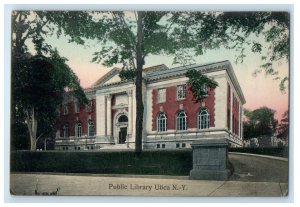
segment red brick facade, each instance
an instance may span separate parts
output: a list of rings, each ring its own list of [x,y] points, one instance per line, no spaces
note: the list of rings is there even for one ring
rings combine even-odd
[[[88,133],[88,122],[90,118],[94,123],[94,126],[96,126],[96,102],[95,99],[92,99],[92,109],[89,111],[87,111],[86,106],[83,104],[80,105],[80,108],[79,113],[75,113],[75,111],[74,102],[68,102],[67,106],[68,110],[68,114],[64,115],[63,110],[63,105],[60,106],[60,115],[57,122],[57,128],[60,129],[61,134],[59,135],[62,137],[63,128],[64,124],[68,126],[68,130],[69,136],[75,136],[75,126],[76,122],[80,122],[81,123],[82,131],[82,135],[87,135]],[[96,127],[95,128],[95,134],[96,132]]]
[[[188,84],[186,87],[186,98],[182,100],[177,100],[177,96],[176,89],[177,91],[177,86],[166,87],[166,101],[163,103],[158,103],[157,99],[158,93],[158,89],[153,89],[152,92],[152,131],[156,131],[157,126],[156,122],[157,118],[157,115],[160,111],[161,106],[167,117],[167,130],[172,130],[176,129],[176,116],[180,108],[181,103],[187,116],[187,128],[197,128],[198,113],[204,102],[208,110],[210,115],[210,127],[214,127],[214,113],[215,91],[213,88],[208,89],[208,96],[201,101],[196,102],[194,98],[193,99],[193,94]]]

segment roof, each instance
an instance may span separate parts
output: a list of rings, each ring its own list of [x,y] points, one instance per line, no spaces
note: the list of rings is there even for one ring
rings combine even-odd
[[[213,71],[227,70],[228,75],[238,94],[241,99],[242,103],[245,103],[246,101],[240,86],[234,72],[230,61],[226,60],[224,61],[214,62],[202,64],[195,64],[170,68],[163,64],[157,65],[150,67],[144,68],[143,71],[144,75],[143,76],[148,83],[154,81],[158,81],[162,79],[179,77],[184,76],[187,71],[193,69],[202,73],[215,72]],[[103,76],[93,84],[91,88],[87,89],[87,92],[97,88],[102,87],[106,87],[116,85],[127,81],[123,81],[105,84],[108,80],[119,73],[121,69],[119,68],[114,68]]]

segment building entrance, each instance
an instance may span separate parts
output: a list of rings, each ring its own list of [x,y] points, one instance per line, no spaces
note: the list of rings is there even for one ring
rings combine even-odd
[[[127,132],[127,127],[121,127],[119,133],[119,144],[125,144],[126,140]]]

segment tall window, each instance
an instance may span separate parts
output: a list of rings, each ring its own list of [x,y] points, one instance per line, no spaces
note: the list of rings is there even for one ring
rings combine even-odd
[[[201,109],[198,114],[198,128],[200,129],[204,129],[209,128],[210,124],[209,119],[209,114],[207,108],[201,108]]]
[[[78,102],[75,102],[74,105],[74,111],[75,113],[79,113],[80,109],[80,106]]]
[[[158,103],[162,103],[166,102],[166,89],[165,88],[163,89],[158,89]]]
[[[69,105],[65,104],[63,106],[63,114],[66,115],[68,114],[68,106]]]
[[[89,100],[88,104],[86,106],[86,110],[87,112],[91,112],[93,107],[93,103],[92,100]]]
[[[81,137],[82,131],[81,123],[79,122],[78,121],[75,125],[75,137]]]
[[[180,111],[177,115],[177,130],[187,130],[187,117],[185,111],[181,110],[183,111]]]
[[[178,85],[177,88],[177,100],[184,99],[186,96],[186,85],[185,84],[183,85]]]
[[[208,88],[207,84],[203,84],[201,88],[202,91],[207,95],[208,95]]]
[[[63,138],[67,138],[69,135],[68,131],[68,127],[69,126],[65,125],[63,127]]]
[[[157,131],[159,132],[163,132],[167,130],[166,123],[167,120],[166,115],[164,112],[160,112],[157,117]]]
[[[95,133],[94,128],[94,122],[91,120],[89,120],[88,123],[88,136],[94,136]]]

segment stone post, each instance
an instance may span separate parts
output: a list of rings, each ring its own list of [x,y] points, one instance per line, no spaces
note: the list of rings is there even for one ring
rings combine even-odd
[[[228,167],[228,141],[224,138],[204,138],[199,140],[198,140],[191,144],[193,151],[193,168],[190,172],[190,179],[207,180],[227,180],[230,174]]]

